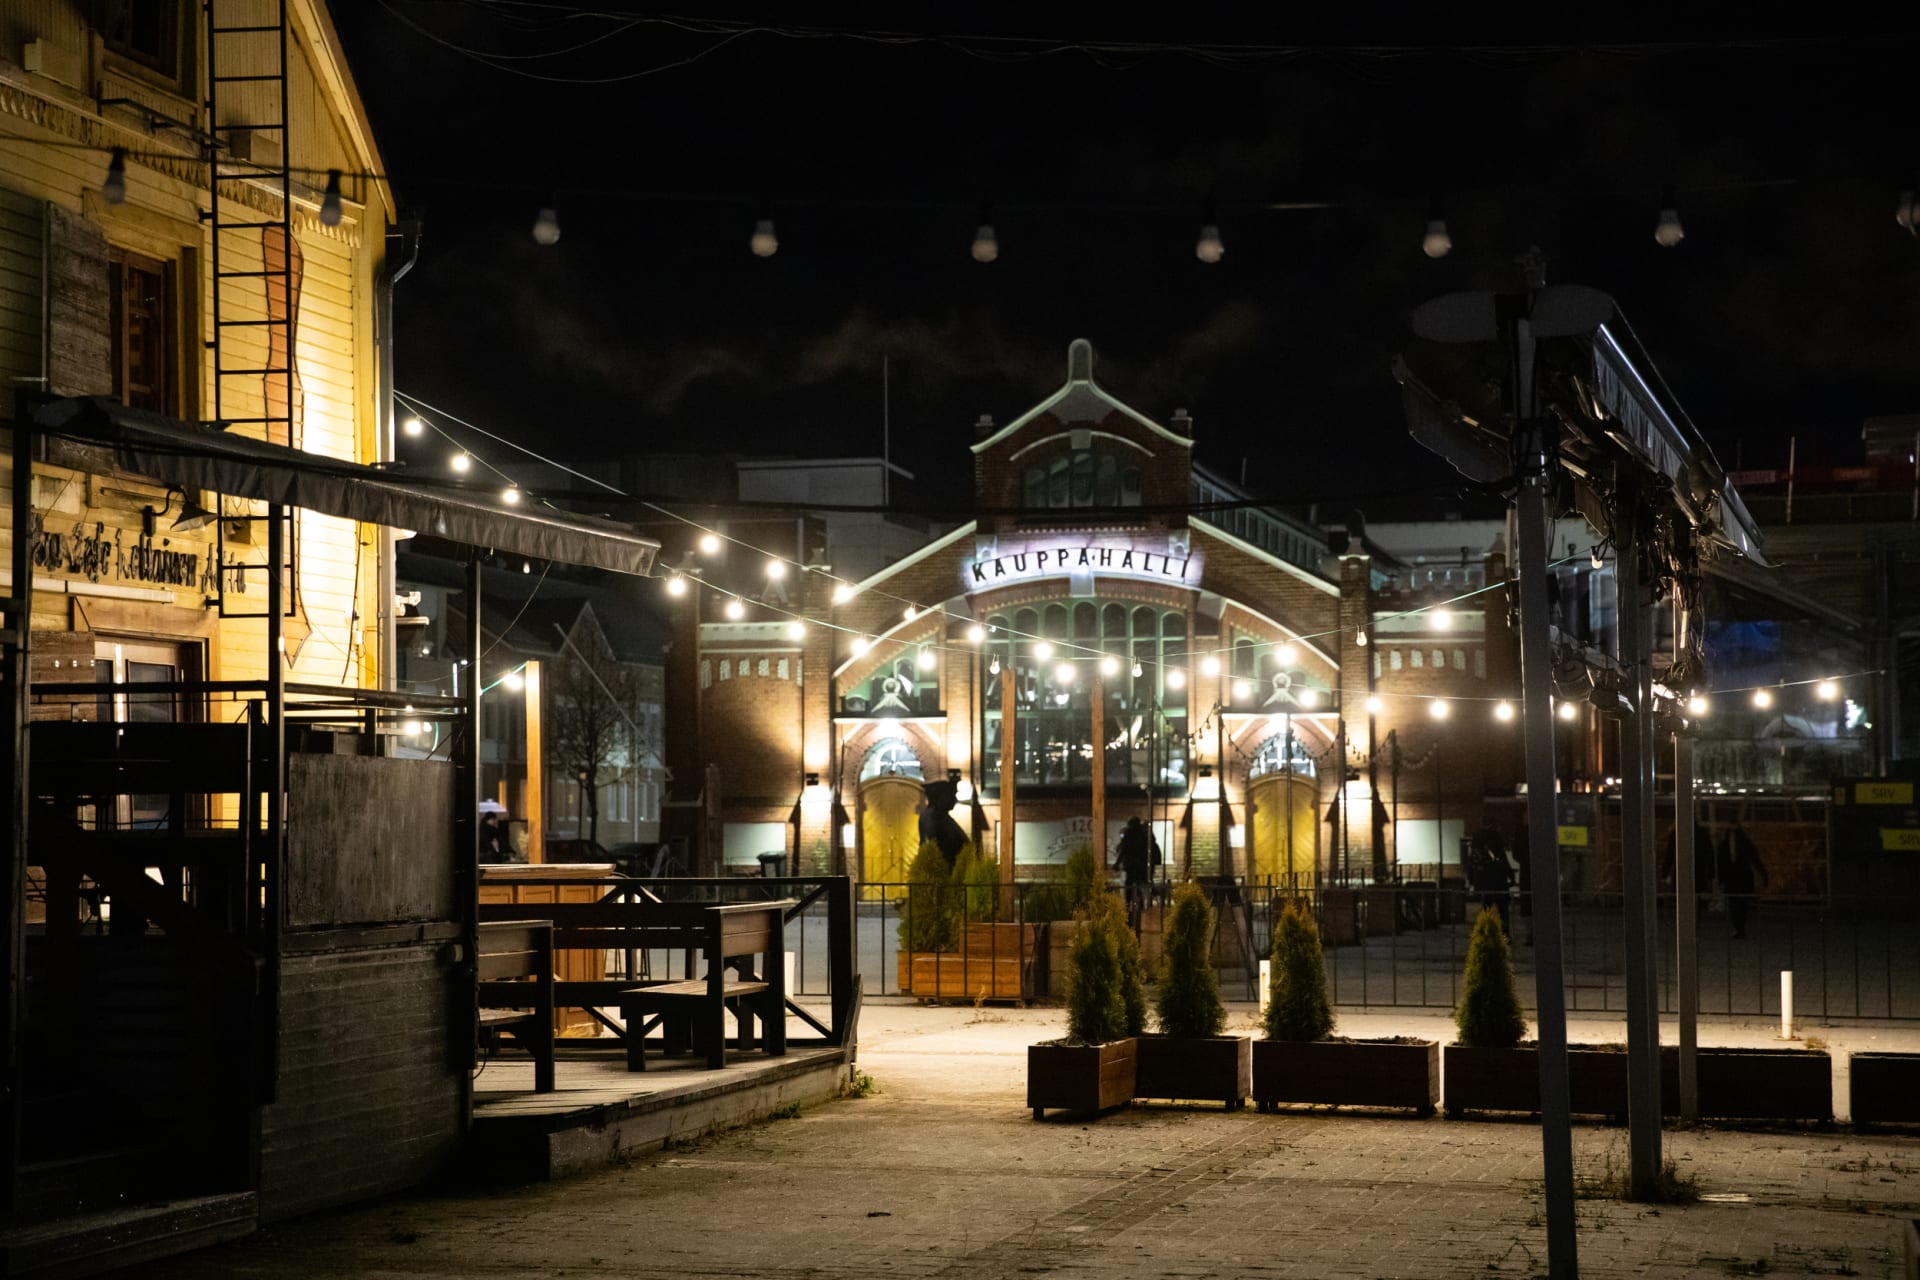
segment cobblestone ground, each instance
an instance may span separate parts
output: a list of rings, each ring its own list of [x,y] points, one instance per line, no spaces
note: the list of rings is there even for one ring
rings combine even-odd
[[[424,1194],[280,1225],[244,1241],[154,1267],[147,1274],[183,1277],[771,1276],[812,1277],[938,1276],[1433,1277],[1545,1274],[1535,1125],[1138,1106],[1092,1121],[1034,1123],[1023,1106],[1025,1044],[1057,1034],[1059,1013],[873,1007],[865,1011],[860,1071],[872,1073],[879,1091],[676,1149],[648,1153],[602,1173],[511,1190]],[[1586,1197],[1578,1205],[1582,1276],[1896,1276],[1902,1272],[1896,1218],[1920,1213],[1920,1138],[1834,1130],[1669,1132],[1667,1151],[1710,1199],[1685,1206],[1643,1206]],[[1589,1126],[1575,1131],[1581,1178],[1596,1181],[1624,1162],[1624,1130]]]

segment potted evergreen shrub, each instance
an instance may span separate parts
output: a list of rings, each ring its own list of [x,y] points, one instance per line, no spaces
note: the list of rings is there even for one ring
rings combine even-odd
[[[1215,918],[1203,889],[1187,882],[1175,891],[1170,919],[1164,935],[1156,1008],[1159,1034],[1138,1037],[1135,1098],[1220,1099],[1229,1110],[1239,1109],[1251,1088],[1252,1063],[1249,1037],[1222,1035],[1227,1016],[1210,956]]]
[[[1070,850],[1061,879],[1036,887],[1034,893],[1039,897],[1033,904],[1044,916],[1029,915],[1029,919],[1047,919],[1052,923],[1045,933],[1048,952],[1045,968],[1047,977],[1041,988],[1047,995],[1058,998],[1067,995],[1068,952],[1078,926],[1077,918],[1083,914],[1095,889],[1106,887],[1103,871],[1090,846],[1082,845]]]
[[[1028,1059],[1028,1103],[1036,1120],[1048,1109],[1087,1112],[1104,1110],[1131,1102],[1136,1084],[1136,1038],[1145,1028],[1146,998],[1136,943],[1128,924],[1123,900],[1109,889],[1094,890],[1069,950],[1068,1035],[1062,1039],[1030,1045]]]
[[[1300,902],[1288,902],[1276,922],[1272,947],[1269,998],[1265,1022],[1265,1038],[1252,1044],[1252,1094],[1261,1110],[1271,1110],[1283,1103],[1408,1108],[1424,1115],[1433,1113],[1439,1096],[1439,1050],[1437,1042],[1410,1038],[1352,1039],[1332,1036],[1336,1021],[1328,1000],[1322,946],[1312,916]]]
[[[1001,887],[998,861],[979,855],[971,842],[965,843],[955,859],[949,884],[958,935],[959,957],[942,960],[935,996],[969,999],[1021,999],[1033,994],[1041,934],[1038,926],[1014,920],[998,921]]]
[[[938,955],[953,950],[957,935],[953,897],[949,885],[951,870],[936,841],[924,841],[909,864],[907,893],[899,927],[898,981],[901,992],[916,992],[916,977],[925,976],[930,995],[938,973]],[[925,968],[924,976],[915,972],[917,968]],[[923,964],[919,957],[930,957]]]

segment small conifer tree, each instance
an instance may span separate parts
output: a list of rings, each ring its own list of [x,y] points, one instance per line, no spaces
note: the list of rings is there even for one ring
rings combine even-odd
[[[1226,1016],[1210,954],[1215,919],[1213,910],[1201,887],[1190,882],[1181,884],[1174,894],[1172,911],[1163,940],[1161,981],[1157,991],[1156,1010],[1159,1029],[1163,1035],[1191,1038],[1218,1036],[1225,1027]]]
[[[1084,926],[1076,934],[1069,953],[1068,1040],[1081,1044],[1103,1043],[1140,1034],[1144,1027],[1146,1001],[1136,942],[1126,922],[1125,906],[1118,895],[1102,888],[1094,893],[1084,914]]]
[[[1325,1038],[1334,1030],[1335,1020],[1329,1003],[1321,942],[1313,918],[1302,903],[1289,900],[1275,925],[1272,948],[1269,998],[1265,1027],[1267,1039],[1286,1041],[1311,1041]]]
[[[1064,879],[1070,909],[1076,913],[1086,910],[1096,888],[1104,886],[1104,876],[1092,849],[1083,845],[1070,851],[1065,867]]]
[[[906,950],[910,952],[929,952],[949,950],[953,947],[956,935],[952,900],[954,896],[949,887],[949,866],[937,843],[931,840],[923,842],[910,864],[908,872],[909,885],[903,928]]]
[[[1469,942],[1461,999],[1454,1014],[1461,1044],[1478,1047],[1510,1047],[1518,1043],[1528,1030],[1515,985],[1507,940],[1498,912],[1490,907],[1483,910],[1477,920]]]
[[[991,921],[996,916],[999,884],[998,862],[979,855],[971,841],[963,845],[954,862],[951,884],[955,892],[955,904],[961,922]]]

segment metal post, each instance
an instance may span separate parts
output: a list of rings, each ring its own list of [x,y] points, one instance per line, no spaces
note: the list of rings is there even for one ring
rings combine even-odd
[[[19,1182],[23,1070],[21,1034],[25,1005],[25,870],[27,859],[29,783],[30,657],[32,586],[32,455],[28,400],[24,394],[18,397],[12,432],[11,593],[5,608],[4,678],[7,683],[7,750],[11,763],[5,939],[7,978],[5,1021],[0,1033],[0,1143],[6,1163],[6,1177],[0,1184],[0,1208],[10,1211],[15,1206]]]
[[[1216,795],[1218,838],[1218,873],[1223,877],[1233,876],[1233,864],[1228,817],[1225,706],[1223,701],[1216,704],[1216,746],[1217,790]]]
[[[1090,732],[1092,751],[1091,806],[1092,840],[1095,856],[1104,865],[1107,855],[1105,838],[1106,766],[1104,699],[1104,679],[1096,662],[1090,693]]]
[[[482,618],[482,565],[479,551],[470,553],[466,569],[466,650],[469,674],[464,688],[463,729],[456,772],[454,830],[454,877],[455,902],[462,933],[464,959],[454,975],[455,990],[462,993],[456,1005],[463,1022],[452,1029],[457,1044],[467,1046],[470,1054],[478,1056],[477,964],[479,830],[477,813],[481,797],[481,695],[484,684],[480,661],[483,647]],[[469,1120],[471,1116],[472,1092],[469,1072],[466,1100]]]
[[[999,806],[1001,822],[999,843],[1000,877],[1002,889],[1000,918],[1012,919],[1015,859],[1017,850],[1015,817],[1016,795],[1016,751],[1018,663],[1017,640],[1009,633],[1008,656],[1001,673],[1002,713],[1002,733]]]
[[[1676,851],[1675,858],[1676,902],[1676,965],[1678,981],[1678,1100],[1681,1119],[1690,1124],[1699,1119],[1697,1072],[1697,1026],[1699,1010],[1699,980],[1697,947],[1696,860],[1693,773],[1693,741],[1687,732],[1674,733]]]
[[[1650,664],[1652,603],[1640,541],[1654,532],[1646,524],[1639,496],[1622,472],[1616,589],[1620,661],[1629,679],[1631,712],[1622,727],[1622,851],[1627,1019],[1630,1189],[1634,1200],[1653,1194],[1661,1165],[1661,1125],[1653,839],[1654,733]]]
[[[1546,500],[1553,454],[1544,423],[1530,421],[1519,459],[1522,480],[1516,500],[1517,565],[1529,848],[1533,871],[1538,1053],[1549,1273],[1553,1280],[1572,1280],[1578,1273],[1569,1098],[1559,861],[1557,839],[1551,657],[1548,644],[1549,604],[1547,591],[1548,527]],[[1520,402],[1523,413],[1531,410],[1532,343],[1526,320],[1518,321]]]

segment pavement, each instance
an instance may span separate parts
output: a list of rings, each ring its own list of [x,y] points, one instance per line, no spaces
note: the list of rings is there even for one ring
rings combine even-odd
[[[1060,1009],[932,1008],[875,1000],[862,1013],[859,1072],[872,1076],[874,1092],[814,1106],[798,1115],[650,1152],[607,1171],[512,1189],[431,1191],[277,1225],[248,1239],[150,1267],[140,1274],[169,1277],[447,1278],[497,1276],[660,1277],[1123,1277],[1435,1277],[1546,1274],[1537,1125],[1297,1111],[1268,1114],[1139,1104],[1104,1116],[1035,1123],[1024,1105],[1025,1046],[1062,1032]],[[1841,1128],[1667,1131],[1666,1152],[1705,1195],[1695,1204],[1641,1205],[1605,1198],[1595,1189],[1626,1162],[1623,1128],[1576,1126],[1580,1274],[1585,1277],[1904,1276],[1898,1223],[1920,1214],[1920,1134],[1857,1134]],[[1835,1048],[1920,1048],[1920,1026],[1855,1024],[1810,1030]],[[1443,1016],[1344,1012],[1339,1030],[1354,1036],[1450,1031]],[[1777,1024],[1704,1023],[1705,1044],[1776,1044]],[[1619,1038],[1618,1019],[1573,1027],[1577,1039]],[[1253,1009],[1233,1006],[1232,1022],[1250,1027]]]

